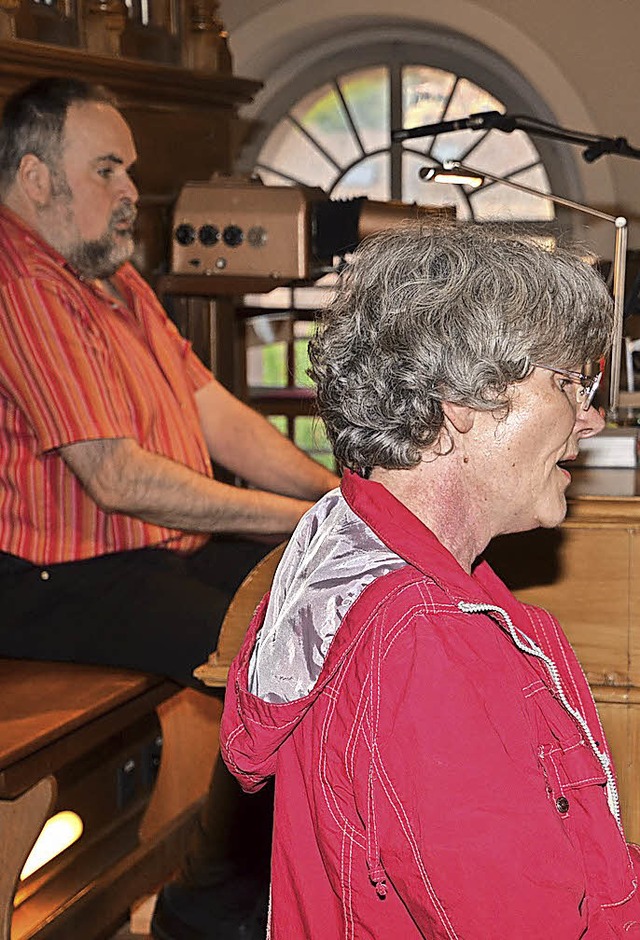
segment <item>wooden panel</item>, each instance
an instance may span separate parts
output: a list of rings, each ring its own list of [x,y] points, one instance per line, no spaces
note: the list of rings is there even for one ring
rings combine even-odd
[[[227,683],[228,672],[233,660],[238,653],[254,613],[262,598],[271,588],[275,571],[282,557],[287,543],[283,542],[262,558],[242,582],[230,604],[222,624],[217,648],[209,657],[208,662],[195,669],[194,674],[208,686],[224,689]]]
[[[0,660],[0,721],[3,727],[0,742],[0,797],[15,797],[45,775],[54,773],[92,748],[99,742],[116,734],[153,710],[161,702],[175,694],[179,687],[172,681],[121,670],[65,664],[55,664]]]
[[[556,530],[539,530],[496,539],[487,553],[488,560],[520,600],[546,608],[557,617],[571,642],[591,683],[602,685],[627,685],[629,681],[629,626],[631,535],[626,529],[573,527]]]
[[[0,721],[2,725],[2,735],[0,739],[0,767],[4,768],[85,723],[111,710],[132,697],[162,683],[162,679],[128,671],[67,664],[38,663],[0,659]]]
[[[600,702],[597,689],[595,693],[598,709],[612,754],[617,774],[621,799],[621,811],[626,836],[629,841],[640,843],[640,787],[638,777],[638,769],[637,756],[640,752],[640,706]]]
[[[161,884],[170,878],[184,852],[194,819],[192,807],[149,840],[143,842],[117,863],[107,867],[84,888],[71,898],[66,896],[62,886],[57,895],[53,887],[30,898],[14,912],[12,927],[11,940],[104,940],[108,940],[123,922],[127,911],[136,900],[158,889]]]
[[[640,538],[640,529],[632,529],[630,533],[630,559],[629,582],[629,673],[630,681],[634,687],[640,689]]]
[[[160,770],[148,808],[140,829],[141,841],[150,841],[175,818],[204,797],[208,790],[213,768],[219,749],[219,726],[222,710],[222,699],[200,693],[192,689],[185,689],[158,707],[163,739],[163,750]]]
[[[17,881],[26,860],[40,832],[55,797],[55,781],[49,777],[40,781],[31,789],[14,801],[0,801],[0,829],[2,836],[0,843],[0,940],[8,940],[10,934],[12,901]]]
[[[230,172],[230,157],[229,128],[233,112],[227,107],[220,106],[207,108],[182,106],[178,115],[172,101],[168,100],[165,105],[133,102],[122,96],[122,110],[133,131],[138,153],[135,175],[140,182],[145,194],[167,194],[173,201],[186,181],[206,179],[215,171]]]

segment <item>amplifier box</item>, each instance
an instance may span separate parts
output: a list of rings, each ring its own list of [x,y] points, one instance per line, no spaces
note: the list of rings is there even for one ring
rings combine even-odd
[[[311,234],[310,201],[326,198],[321,190],[310,190],[297,186],[271,187],[253,179],[226,177],[215,178],[206,182],[192,182],[185,184],[175,204],[172,245],[172,273],[305,279],[311,276]]]
[[[286,281],[314,279],[332,267],[335,257],[343,257],[354,250],[363,238],[376,232],[403,225],[412,220],[427,224],[436,217],[455,217],[455,209],[447,206],[427,206],[390,201],[373,201],[364,196],[339,200],[331,199],[320,189],[301,186],[271,186],[263,184],[258,178],[214,176],[210,181],[185,183],[175,204],[172,237],[172,274],[273,278]]]

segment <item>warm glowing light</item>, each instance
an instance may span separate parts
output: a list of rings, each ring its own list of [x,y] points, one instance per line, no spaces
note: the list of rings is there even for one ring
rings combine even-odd
[[[83,831],[83,822],[77,814],[71,811],[62,811],[47,820],[33,848],[26,861],[20,876],[21,881],[25,879],[54,858],[79,839]]]
[[[420,178],[427,182],[441,183],[457,185],[464,185],[474,188],[478,188],[483,184],[484,180],[483,176],[463,173],[455,170],[435,168],[422,168],[419,172]]]

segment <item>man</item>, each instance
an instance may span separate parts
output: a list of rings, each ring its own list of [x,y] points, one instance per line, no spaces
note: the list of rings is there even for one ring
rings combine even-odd
[[[3,608],[0,653],[7,656],[111,664],[163,674],[197,687],[191,672],[213,648],[229,599],[266,548],[236,536],[290,532],[312,501],[336,485],[336,477],[306,457],[257,414],[229,394],[199,362],[167,318],[148,286],[130,265],[138,193],[128,173],[137,156],[130,129],[106,90],[73,80],[50,78],[34,83],[7,102],[0,131],[0,469],[0,594]],[[227,865],[219,846],[252,844],[215,819],[223,800],[213,798],[206,823],[219,840],[213,860],[201,852],[189,868],[188,882],[163,896],[153,933],[160,938],[259,937],[252,913],[266,872],[244,879],[242,849]],[[210,458],[248,480],[256,489],[230,487],[212,479]],[[225,819],[241,822],[256,810],[247,801],[224,809]],[[220,787],[238,799],[219,769]]]

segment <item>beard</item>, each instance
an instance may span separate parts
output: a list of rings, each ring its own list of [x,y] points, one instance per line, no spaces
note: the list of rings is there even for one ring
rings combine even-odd
[[[137,215],[136,207],[131,202],[127,202],[113,212],[106,231],[100,238],[93,240],[77,240],[66,246],[66,250],[62,252],[69,262],[85,279],[103,279],[111,276],[127,261],[132,257],[135,248],[132,229]],[[116,227],[126,222],[130,226],[124,230]]]
[[[52,204],[39,210],[47,239],[52,245],[75,269],[83,278],[91,280],[111,277],[134,254],[133,226],[137,216],[137,209],[134,203],[127,199],[113,212],[105,231],[98,239],[84,240],[79,237],[77,227],[71,206],[73,195],[65,175],[57,167],[52,169]],[[123,223],[127,224],[127,229],[117,228]]]

